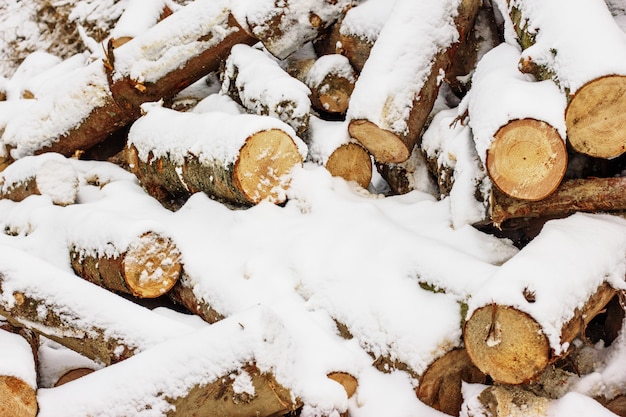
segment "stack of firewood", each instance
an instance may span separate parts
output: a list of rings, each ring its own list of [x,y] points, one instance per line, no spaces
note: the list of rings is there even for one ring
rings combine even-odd
[[[197,0],[175,12],[162,9],[152,27],[137,36],[109,37],[104,58],[75,65],[57,90],[23,91],[20,99],[0,103],[9,116],[0,118],[5,173],[0,188],[0,197],[20,201],[30,194],[55,194],[57,186],[46,192],[47,178],[62,173],[69,188],[78,183],[65,157],[110,160],[134,173],[147,193],[171,210],[179,208],[193,193],[202,192],[230,206],[245,207],[264,201],[285,203],[291,171],[306,161],[318,162],[334,174],[368,189],[376,172],[386,181],[390,193],[401,194],[416,189],[416,171],[428,167],[442,197],[467,177],[454,166],[458,158],[445,148],[444,138],[458,138],[458,129],[464,129],[472,145],[474,198],[486,207],[471,223],[501,228],[520,218],[556,219],[577,212],[621,212],[626,210],[626,136],[621,129],[626,119],[626,64],[593,61],[599,70],[583,81],[566,70],[588,65],[589,51],[561,49],[557,39],[549,36],[558,25],[539,11],[555,2],[501,0],[497,9],[478,0],[389,1],[311,0],[307,2],[268,2]],[[561,369],[576,374],[580,352],[573,342],[577,339],[612,342],[622,328],[625,296],[604,280],[575,307],[559,329],[549,329],[527,309],[475,300],[463,329],[465,348],[451,351],[422,372],[408,371],[420,381],[416,394],[423,402],[454,416],[462,409],[461,382],[495,384],[480,397],[495,415],[505,415],[498,408],[513,392],[522,391],[530,398],[550,397],[543,385],[562,383]],[[129,235],[111,244],[115,257],[86,246],[78,239],[71,248],[70,261],[76,274],[111,291],[141,298],[155,298],[167,293],[172,300],[212,324],[224,318],[195,295],[188,283],[181,282],[180,252],[169,238],[149,230],[130,229]],[[59,311],[56,317],[41,317],[33,307],[46,302],[44,281],[22,288],[13,283],[13,302],[0,305],[0,312],[16,325],[31,321],[43,335],[45,326],[54,321],[73,328],[81,337],[63,337],[61,342],[108,365],[127,358],[149,346],[185,333],[187,328],[168,323],[158,334],[146,334],[147,346],[133,346],[121,329],[113,339],[107,329],[80,329]],[[273,378],[251,367],[259,396],[266,395],[268,403],[248,403],[240,415],[287,413],[298,407]],[[605,23],[610,14],[602,0],[587,3],[598,22],[570,23],[573,38],[586,23],[592,25],[599,43],[624,35]],[[11,178],[11,167],[43,153],[27,177]],[[536,49],[568,58],[567,66],[537,59]],[[224,381],[198,392],[188,391],[190,403],[209,392],[227,392]],[[563,10],[553,19],[575,22],[578,6]],[[348,374],[333,374],[352,394],[356,383]],[[543,295],[528,287],[520,295],[531,305]],[[55,204],[72,205],[64,191]],[[612,50],[615,55],[624,56],[624,47]],[[429,140],[436,132],[444,141]],[[558,341],[549,339],[558,330]]]

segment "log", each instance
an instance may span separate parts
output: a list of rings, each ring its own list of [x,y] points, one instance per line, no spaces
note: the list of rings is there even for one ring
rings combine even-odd
[[[539,82],[528,81],[517,67],[521,54],[515,46],[503,43],[486,53],[480,62],[472,79],[472,87],[466,100],[470,126],[473,133],[477,151],[493,183],[500,191],[514,198],[534,201],[543,199],[555,191],[565,175],[568,157],[565,139],[565,121],[563,117],[566,101],[556,84],[550,80]]]
[[[54,204],[64,206],[75,203],[77,197],[79,180],[77,173],[70,161],[59,154],[49,153],[43,155],[25,157],[7,167],[0,175],[0,198],[7,199],[18,202],[32,195],[44,195],[49,197]]]
[[[68,371],[61,376],[53,386],[57,387],[80,378],[86,375],[89,375],[96,370],[89,368],[76,368]]]
[[[85,248],[77,244],[70,244],[70,262],[75,273],[90,282],[113,291],[126,293],[141,298],[155,298],[163,295],[169,291],[179,279],[182,268],[180,252],[170,238],[159,233],[147,232],[131,240],[126,249],[115,248],[112,256],[110,247],[105,247],[98,249]]]
[[[615,288],[623,283],[623,272],[611,270],[613,263],[623,261],[623,245],[626,241],[626,221],[607,215],[590,215],[579,213],[565,219],[553,220],[546,223],[540,234],[503,265],[484,285],[484,289],[473,294],[464,328],[464,340],[467,351],[474,364],[496,382],[508,384],[524,384],[536,378],[549,364],[566,355],[573,340],[584,333],[588,323],[603,310],[616,293]],[[545,261],[550,260],[550,266],[538,270],[535,265]],[[596,262],[594,255],[607,258],[607,262]],[[559,276],[568,277],[566,286],[558,280]],[[569,253],[567,258],[559,257],[563,253]],[[568,297],[559,296],[566,290]]]
[[[399,163],[408,159],[414,146],[419,142],[419,136],[434,105],[442,78],[439,73],[449,67],[454,51],[453,47],[456,42],[463,41],[472,24],[479,7],[479,1],[469,0],[434,1],[425,3],[406,0],[395,1],[390,15],[383,28],[360,75],[350,100],[347,116],[350,135],[357,140],[380,162]],[[381,85],[380,79],[391,79],[395,82]]]
[[[134,415],[141,410],[150,410],[152,415],[175,417],[209,415],[219,417],[275,416],[285,414],[296,409],[297,401],[287,388],[276,379],[270,368],[273,364],[266,359],[285,354],[283,339],[286,335],[275,328],[279,322],[275,316],[249,314],[240,315],[194,332],[157,345],[128,359],[84,376],[78,381],[70,382],[58,387],[40,390],[39,397],[40,408],[39,417],[74,416]]]
[[[314,162],[325,167],[331,175],[343,178],[347,181],[354,181],[363,188],[367,188],[371,181],[372,175],[372,163],[370,155],[364,148],[349,137],[346,122],[340,122],[326,121],[312,115],[310,122],[310,129],[307,139],[309,150],[309,158]]]
[[[223,83],[221,89],[222,94],[228,95],[247,109],[249,113],[260,115],[268,115],[276,118],[284,122],[293,128],[300,137],[308,130],[311,102],[309,98],[310,90],[304,83],[292,77],[280,67],[273,57],[262,51],[246,45],[235,45],[225,63],[225,67],[222,75]]]
[[[304,45],[321,35],[325,29],[339,19],[352,2],[348,0],[291,0],[283,2],[276,2],[272,0],[249,0],[236,2],[232,6],[234,16],[241,26],[263,43],[265,48],[278,59],[285,59]]]
[[[564,180],[554,193],[540,201],[527,201],[515,199],[507,196],[497,190],[492,190],[490,202],[490,219],[498,227],[508,220],[522,218],[556,218],[565,217],[576,212],[612,212],[617,213],[626,210],[626,177],[613,177],[611,178],[592,178]]]
[[[247,115],[233,115],[225,113],[182,113],[159,107],[153,107],[131,127],[128,139],[130,166],[148,192],[160,199],[165,195],[188,196],[195,192],[205,192],[211,197],[235,204],[250,206],[266,200],[276,203],[285,201],[285,191],[288,186],[290,172],[302,163],[306,155],[306,146],[289,126],[278,120],[267,116]]]
[[[421,401],[433,408],[447,414],[454,416],[458,416],[461,410],[461,406],[463,402],[462,387],[462,382],[471,383],[478,383],[483,384],[487,383],[487,378],[471,361],[464,348],[459,348],[450,351],[432,363],[423,374],[416,389],[416,394]]]
[[[377,171],[387,183],[394,194],[401,195],[416,190],[428,193],[433,195],[437,195],[436,186],[429,172],[421,147],[414,147],[410,157],[407,161],[400,163],[380,163],[376,164]]]
[[[550,401],[546,398],[538,396],[520,387],[512,386],[495,385],[487,388],[481,392],[478,399],[490,417],[520,416],[525,415],[548,415]]]
[[[36,394],[37,388],[37,352],[38,338],[32,332],[12,326],[2,320],[0,324],[0,346],[3,352],[0,362],[0,414],[5,417],[36,417],[38,409]]]
[[[511,26],[516,32],[518,41],[524,50],[520,63],[521,70],[542,79],[554,79],[568,96],[568,105],[565,114],[568,143],[578,152],[601,158],[613,158],[626,152],[626,142],[621,128],[626,122],[626,114],[622,111],[626,103],[626,65],[620,57],[626,52],[624,44],[626,35],[616,23],[605,2],[600,0],[571,2],[566,8],[558,1],[532,1],[519,2],[507,0],[499,0],[498,5],[503,14],[509,17]],[[580,24],[599,29],[592,31],[579,31]],[[612,54],[605,54],[605,50],[611,50]],[[604,48],[597,48],[600,43]]]
[[[191,327],[178,321],[161,316],[90,283],[33,256],[9,247],[3,247],[0,255],[2,266],[0,273],[0,312],[12,325],[27,328],[83,355],[106,365],[124,360],[134,354],[169,339],[179,337],[191,331]],[[40,271],[46,271],[45,277]],[[102,304],[108,308],[102,309]]]

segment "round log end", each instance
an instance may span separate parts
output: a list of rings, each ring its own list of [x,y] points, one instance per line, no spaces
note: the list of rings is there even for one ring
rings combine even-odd
[[[484,373],[490,376],[496,382],[508,384],[519,384],[526,383],[537,375],[548,365],[550,357],[550,348],[549,343],[539,324],[527,314],[511,307],[492,304],[477,309],[465,324],[464,333],[464,341],[467,352],[473,363]]]
[[[624,110],[626,106],[626,76],[613,75],[596,79],[582,86],[573,96],[566,110],[565,119],[566,123],[568,140],[573,148],[578,152],[599,158],[611,158],[616,157],[626,152],[626,114]]]
[[[286,133],[278,129],[271,129],[256,133],[248,138],[240,151],[238,159],[235,164],[234,180],[240,190],[250,202],[256,204],[266,199],[274,203],[282,203],[286,199],[284,191],[288,185],[290,172],[296,167],[303,163],[302,157],[294,140]]]
[[[35,390],[28,384],[20,379],[12,376],[0,376],[0,414],[4,417],[36,417],[38,408]]]
[[[72,369],[63,374],[57,381],[54,385],[54,387],[57,387],[85,376],[94,372],[94,369],[80,367],[82,368],[78,368]]]
[[[353,376],[347,373],[343,372],[332,372],[327,375],[329,379],[333,380],[342,385],[346,392],[347,397],[350,398],[354,395],[358,387],[358,380]]]
[[[410,156],[412,149],[408,149],[406,144],[395,134],[379,127],[375,124],[367,120],[361,119],[355,119],[350,122],[348,127],[350,136],[357,140],[373,155],[377,162],[386,163],[398,163],[406,161]]]
[[[370,183],[372,176],[372,162],[369,153],[361,146],[355,143],[350,143],[339,146],[330,156],[326,164],[326,169],[334,176],[342,177],[347,181],[354,181],[362,187],[367,188]]]
[[[178,280],[181,274],[180,252],[171,240],[156,233],[148,232],[131,244],[124,257],[124,275],[128,288],[134,296],[142,298],[156,298],[168,292]]]
[[[502,127],[496,132],[495,137],[487,153],[487,170],[490,177],[498,189],[510,197],[526,200],[536,201],[544,198],[554,192],[562,180],[566,170],[568,157],[565,142],[555,128],[545,122],[532,119],[522,119],[513,121]]]

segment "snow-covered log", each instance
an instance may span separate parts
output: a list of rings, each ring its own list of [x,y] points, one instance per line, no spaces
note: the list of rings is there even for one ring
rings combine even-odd
[[[309,150],[309,159],[323,166],[334,176],[342,177],[347,181],[354,181],[362,187],[367,189],[372,177],[372,162],[369,153],[359,144],[350,138],[347,129],[347,123],[339,121],[326,121],[312,115],[310,122],[310,127],[307,138],[307,143]]]
[[[284,59],[299,49],[308,42],[320,36],[324,30],[340,18],[353,1],[349,0],[291,0],[279,2],[272,0],[240,0],[232,4],[232,13],[241,26],[262,42],[265,48],[273,55],[279,59]]]
[[[30,331],[12,326],[4,321],[0,321],[0,349],[3,353],[0,357],[0,414],[4,417],[36,417],[38,409],[36,395],[37,387],[37,349],[38,339],[36,335]]]
[[[607,304],[619,289],[623,289],[626,266],[626,221],[613,216],[577,213],[567,218],[547,222],[538,236],[513,257],[502,265],[493,277],[487,281],[481,290],[473,294],[469,304],[468,319],[464,328],[464,340],[467,351],[474,364],[495,381],[510,384],[522,384],[536,377],[553,361],[566,355],[573,340],[584,332],[587,325]]]
[[[516,38],[524,50],[520,62],[521,70],[532,74],[541,79],[553,78],[568,97],[568,104],[565,114],[568,141],[576,151],[600,158],[612,158],[626,152],[626,141],[622,132],[626,119],[626,58],[626,35],[616,23],[605,2],[601,0],[581,0],[569,1],[566,5],[557,0],[498,0],[496,3],[504,15],[510,16],[507,25],[510,41]],[[593,27],[593,30],[581,30],[582,27]]]
[[[256,41],[243,30],[230,15],[229,2],[225,0],[200,0],[189,4],[130,41],[115,49],[109,44],[108,55],[105,63],[111,83],[111,89],[116,100],[126,112],[136,118],[141,115],[140,105],[145,102],[156,101],[173,96],[202,77],[218,69],[221,63],[227,56],[233,46],[240,43],[249,44]]]
[[[552,80],[537,81],[531,80],[516,68],[521,55],[517,47],[503,42],[488,52],[478,64],[472,80],[472,86],[465,100],[467,110],[478,154],[492,181],[501,191],[512,197],[527,200],[541,200],[554,191],[563,179],[566,170],[568,158],[565,140],[565,121],[563,117],[566,105],[565,97]]]
[[[73,204],[76,200],[79,181],[77,172],[69,161],[61,155],[54,153],[47,153],[42,155],[25,157],[8,166],[0,175],[0,198],[5,198],[18,202],[32,195],[47,195],[54,204],[63,206]]]
[[[296,135],[291,127],[277,119],[268,116],[248,115],[235,115],[219,112],[201,113],[184,113],[156,106],[147,108],[147,114],[134,123],[130,130],[128,139],[130,166],[148,192],[161,201],[168,196],[187,197],[193,193],[202,191],[215,198],[238,205],[252,205],[266,199],[278,203],[285,200],[285,190],[288,186],[290,172],[297,166],[301,165],[307,153],[306,146]]]
[[[311,43],[309,48],[305,48],[291,55],[284,64],[287,72],[307,85],[311,92],[310,96],[312,108],[323,114],[338,115],[345,114],[356,79],[356,73],[346,57],[335,53],[317,56]]]
[[[622,212],[626,210],[626,177],[611,177],[605,178],[572,179],[563,181],[554,193],[542,200],[536,201],[525,201],[509,197],[496,190],[492,193],[489,206],[490,218],[495,225],[500,225],[509,219],[524,218],[545,218],[564,217],[576,212]]]
[[[451,61],[456,43],[462,41],[470,29],[481,1],[469,0],[455,0],[419,2],[408,0],[396,0],[388,18],[373,47],[370,55],[355,85],[347,113],[350,134],[365,146],[378,162],[402,162],[408,159],[414,146],[418,143],[421,132],[433,107],[443,76]]]
[[[155,346],[124,361],[110,366],[58,387],[40,390],[38,398],[40,409],[38,417],[60,417],[149,416],[187,417],[193,415],[223,417],[274,416],[294,411],[298,401],[273,375],[277,359],[288,353],[289,335],[285,333],[277,317],[264,310],[254,310]]]
[[[421,148],[416,146],[413,150],[410,157],[406,161],[399,163],[380,163],[376,164],[376,169],[381,176],[387,183],[394,194],[405,194],[414,190],[425,192],[433,195],[437,195],[435,182],[433,181],[428,168],[427,163]]]
[[[471,361],[464,348],[458,348],[450,351],[435,361],[429,366],[420,379],[419,384],[416,390],[417,395],[420,400],[431,407],[450,415],[455,416],[459,415],[463,401],[462,388],[462,383],[479,383],[484,384],[487,382],[487,378]]]
[[[108,37],[111,41],[113,47],[116,48],[120,46],[143,33],[159,22],[173,13],[171,1],[167,0],[129,0],[126,5],[123,12],[110,32]]]
[[[92,284],[78,278],[73,274],[26,253],[9,247],[3,247],[0,253],[1,262],[0,277],[0,312],[12,325],[28,328],[90,358],[105,364],[115,363],[166,340],[182,336],[192,330],[191,326],[159,315]],[[40,271],[47,271],[44,276]]]
[[[246,45],[235,45],[225,62],[225,67],[222,74],[223,82],[221,89],[221,94],[227,94],[253,114],[271,116],[281,120],[292,127],[298,135],[302,136],[308,128],[311,103],[309,96],[311,92],[304,83],[294,78],[281,68],[275,58],[263,51]]]
[[[182,268],[180,259],[181,255],[173,241],[169,238],[158,233],[147,232],[131,240],[126,250],[114,249],[115,254],[111,255],[109,245],[94,249],[83,248],[73,243],[70,248],[70,261],[75,273],[88,281],[113,291],[131,294],[140,298],[153,298],[161,296],[168,292],[179,279]]]

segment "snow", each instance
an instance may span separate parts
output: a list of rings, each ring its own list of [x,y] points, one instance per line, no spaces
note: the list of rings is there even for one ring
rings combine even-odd
[[[265,201],[245,210],[233,210],[199,192],[173,213],[146,194],[134,176],[112,163],[69,159],[54,154],[32,155],[56,134],[68,131],[92,109],[107,99],[105,73],[84,53],[61,60],[38,53],[1,84],[8,86],[9,100],[0,104],[1,141],[18,160],[2,173],[5,183],[20,182],[51,161],[66,168],[54,168],[52,190],[17,202],[0,199],[0,272],[3,307],[16,303],[15,291],[43,298],[42,315],[66,305],[64,320],[79,329],[102,328],[137,349],[137,355],[106,368],[45,338],[40,348],[39,416],[161,416],[172,407],[164,398],[181,395],[191,386],[230,377],[236,392],[251,395],[255,390],[242,366],[252,360],[304,402],[302,416],[335,416],[347,411],[351,417],[443,417],[414,396],[418,378],[432,362],[462,342],[462,322],[476,308],[495,301],[527,312],[545,328],[552,348],[562,353],[559,328],[603,281],[626,290],[626,220],[603,214],[578,214],[548,222],[538,236],[521,250],[508,240],[479,231],[470,225],[486,216],[484,202],[476,200],[472,190],[487,179],[475,175],[481,158],[473,147],[474,137],[487,138],[513,113],[504,96],[513,94],[524,110],[515,110],[516,116],[547,118],[562,132],[563,97],[550,105],[544,91],[557,89],[554,84],[536,82],[514,71],[518,59],[532,53],[535,61],[546,58],[540,31],[536,48],[521,53],[511,41],[484,55],[484,65],[494,56],[513,77],[493,90],[500,108],[484,108],[474,93],[459,108],[439,107],[423,137],[423,149],[440,164],[455,168],[451,195],[440,200],[425,186],[401,196],[390,196],[331,177],[320,164],[341,144],[350,143],[346,121],[325,121],[313,115],[306,145],[286,123],[271,117],[243,114],[242,107],[219,92],[196,86],[205,96],[190,113],[177,113],[155,102],[142,106],[145,113],[130,129],[129,143],[136,146],[142,159],[166,156],[180,162],[188,152],[231,162],[252,131],[279,128],[291,135],[307,163],[293,171],[286,204],[278,206]],[[428,69],[431,47],[443,48],[458,39],[452,22],[459,1],[368,0],[348,11],[341,30],[380,41],[372,52],[381,58],[367,63],[357,83],[371,86],[352,96],[349,119],[378,113],[389,95],[399,101],[396,116],[409,107]],[[197,297],[226,318],[212,325],[163,307],[151,311],[76,277],[69,263],[69,248],[116,257],[148,230],[170,237],[180,251],[185,274],[181,278]],[[164,21],[175,22],[152,27],[158,9],[171,2],[154,0],[144,15],[133,12],[144,0],[128,0],[112,11],[126,10],[114,36],[136,36],[139,41],[116,49],[116,66],[139,82],[148,82],[202,46],[195,36],[223,16],[227,1],[199,0]],[[592,372],[573,379],[566,395],[550,403],[548,416],[613,415],[589,397],[599,395],[618,396],[626,385],[626,330],[609,346],[593,346],[599,360]],[[246,11],[249,22],[260,22],[274,6],[274,1],[240,1],[235,12]],[[464,416],[484,414],[476,398],[486,386],[464,383]],[[53,380],[73,365],[92,367],[96,372],[54,389]],[[355,395],[348,399],[342,387],[326,377],[329,372],[346,372],[360,381]],[[163,36],[148,61],[137,60],[147,28],[155,36]],[[100,15],[95,3],[78,1],[72,18],[83,21]],[[29,358],[0,363],[1,371],[26,376]],[[592,75],[592,69],[582,65],[580,74],[567,75],[572,89]],[[597,45],[621,47],[621,35],[596,44],[597,53],[621,58]],[[458,118],[466,110],[484,115],[485,126]],[[529,98],[518,86],[542,88],[541,100]],[[567,53],[558,54],[559,68],[570,69]],[[42,98],[27,100],[19,98],[26,87]],[[535,291],[536,301],[530,305],[523,297],[524,289]],[[52,193],[58,195],[74,204],[56,206]],[[18,350],[6,347],[1,339],[3,359]],[[255,77],[270,71],[254,62]],[[266,54],[253,48],[239,46],[235,51]],[[413,374],[392,368],[393,363],[408,366]],[[341,337],[338,324],[350,331],[350,338]],[[287,88],[280,84],[267,90],[273,94]],[[612,30],[604,14],[596,21]],[[482,80],[480,70],[474,75],[473,87]],[[339,58],[328,58],[327,65],[340,65]],[[299,1],[298,8],[320,3]],[[424,54],[403,54],[408,47]],[[387,83],[372,82],[383,74]],[[491,83],[498,74],[490,67]],[[526,0],[529,14],[535,2]],[[173,28],[182,24],[188,31]]]
[[[22,336],[0,328],[0,349],[3,353],[0,359],[0,368],[5,376],[13,376],[25,382],[33,389],[37,390],[37,377],[35,361],[33,357],[31,345]],[[5,323],[0,321],[0,325]]]

